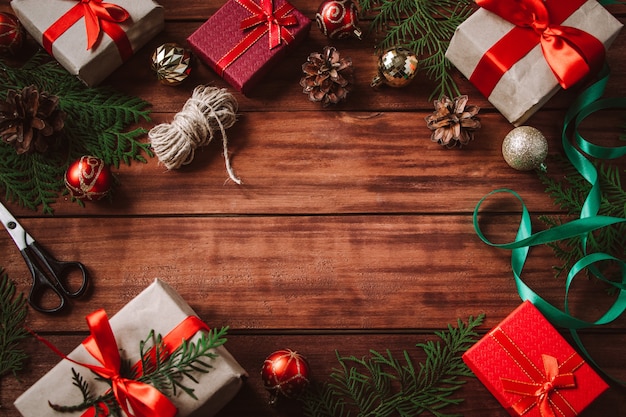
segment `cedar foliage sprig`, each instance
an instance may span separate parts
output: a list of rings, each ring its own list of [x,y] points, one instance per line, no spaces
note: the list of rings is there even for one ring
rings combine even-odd
[[[396,46],[403,46],[416,53],[420,59],[420,69],[424,70],[429,78],[437,84],[429,99],[438,99],[442,96],[455,97],[460,95],[459,89],[451,74],[452,65],[449,60],[444,56],[456,28],[474,12],[475,6],[473,0],[359,0],[361,11],[365,14],[375,14],[370,24],[370,31],[378,33],[383,33],[383,37],[378,43],[377,47],[383,50]]]
[[[140,342],[139,348],[141,359],[141,374],[138,373],[138,368],[129,366],[128,362],[124,361],[121,375],[153,386],[163,394],[169,397],[175,397],[179,390],[197,400],[194,389],[186,385],[187,380],[198,383],[194,373],[209,373],[213,367],[210,362],[219,356],[214,350],[228,341],[226,337],[228,326],[220,329],[212,329],[193,342],[184,340],[181,345],[170,354],[165,347],[161,335],[157,335],[152,330],[146,339]],[[89,384],[80,374],[72,368],[72,382],[81,392],[84,400],[79,404],[67,406],[49,403],[51,408],[59,412],[74,412],[83,411],[93,407],[96,416],[116,416],[121,415],[121,409],[111,391],[101,395],[95,396],[91,391]],[[111,381],[97,378],[111,384]]]
[[[371,349],[369,357],[343,356],[336,352],[340,367],[334,369],[330,376],[330,382],[314,383],[301,397],[304,415],[308,417],[348,417],[352,415],[377,417],[398,416],[416,416],[426,412],[439,417],[453,417],[442,411],[445,407],[463,402],[462,398],[455,398],[454,394],[465,382],[464,377],[472,377],[472,373],[462,360],[461,354],[478,341],[479,336],[475,329],[483,323],[484,313],[476,317],[470,316],[467,324],[458,319],[456,328],[449,324],[447,331],[438,331],[434,333],[441,340],[415,344],[426,356],[426,361],[416,365],[411,358],[409,352],[404,351],[401,359],[396,358],[389,349],[382,353]]]
[[[564,156],[553,156],[550,165],[556,168],[551,170],[559,172],[559,179],[551,177],[547,171],[537,170],[539,178],[545,188],[545,192],[549,194],[558,207],[566,211],[568,216],[579,216],[586,198],[591,190],[591,185]],[[615,217],[626,217],[626,193],[621,184],[620,171],[617,167],[601,163],[597,161],[591,161],[597,170],[601,193],[601,199],[598,214]],[[587,253],[603,252],[621,259],[626,251],[626,224],[620,223],[609,227],[604,227],[589,235],[587,242]],[[553,267],[557,278],[564,272],[569,271],[574,264],[585,255],[583,251],[581,237],[575,237],[547,244],[562,263]],[[538,218],[549,227],[554,227],[563,223],[563,217],[554,215],[542,215]],[[610,292],[614,291],[612,286]]]
[[[24,325],[27,313],[26,299],[22,293],[17,293],[15,285],[9,278],[4,270],[0,270],[0,377],[8,373],[15,374],[22,369],[23,363],[28,356],[21,347],[21,343],[28,335]]]
[[[0,142],[0,187],[4,187],[6,198],[34,211],[41,207],[44,213],[52,214],[51,204],[65,191],[63,176],[70,163],[84,155],[92,155],[103,159],[106,164],[117,167],[122,163],[129,165],[133,161],[146,162],[146,156],[153,157],[149,144],[139,140],[147,131],[142,128],[127,129],[132,125],[149,120],[149,103],[139,98],[127,95],[108,87],[87,87],[53,60],[39,48],[21,67],[13,67],[0,59],[0,99],[4,100],[9,89],[18,90],[33,84],[40,91],[59,97],[59,108],[68,114],[59,144],[45,154],[36,153],[17,155],[13,148]]]

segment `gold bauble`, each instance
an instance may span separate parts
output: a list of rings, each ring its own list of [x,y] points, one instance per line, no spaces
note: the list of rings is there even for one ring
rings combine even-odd
[[[415,53],[403,47],[394,47],[387,50],[379,57],[378,64],[378,73],[373,79],[371,83],[371,87],[377,87],[383,83],[395,88],[403,87],[409,84],[418,72],[418,59]]]
[[[502,153],[505,160],[512,168],[522,171],[526,171],[536,169],[545,169],[544,162],[548,152],[548,143],[544,135],[537,129],[530,126],[520,126],[510,131],[505,137],[502,144]]]

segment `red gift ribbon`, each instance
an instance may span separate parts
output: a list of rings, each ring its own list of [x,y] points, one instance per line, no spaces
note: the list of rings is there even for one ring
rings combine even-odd
[[[471,81],[485,97],[489,96],[503,75],[539,43],[546,61],[560,84],[565,89],[570,87],[589,74],[598,71],[601,67],[605,57],[605,46],[596,38],[590,34],[577,28],[561,25],[568,17],[584,4],[587,0],[548,1],[536,0],[476,0],[477,4],[516,25],[484,54],[470,77]]]
[[[52,56],[52,45],[56,40],[79,20],[84,16],[87,36],[87,49],[91,49],[97,43],[102,31],[110,36],[116,45],[123,61],[125,61],[131,57],[133,53],[132,47],[128,38],[125,32],[118,24],[130,19],[129,13],[122,7],[111,3],[106,3],[101,0],[74,0],[79,2],[56,21],[43,33],[42,45]]]
[[[91,370],[100,376],[111,381],[112,391],[122,410],[130,417],[174,417],[178,411],[169,399],[154,387],[145,383],[123,377],[119,375],[121,360],[118,347],[105,311],[101,309],[90,314],[86,318],[91,335],[83,341],[83,346],[102,366],[81,363],[69,358],[48,341],[35,334],[35,337],[45,344],[61,357]],[[189,316],[163,338],[163,354],[167,357],[180,345],[183,340],[188,340],[196,333],[201,330],[209,331],[209,327],[196,316]],[[96,411],[93,407],[83,413],[82,417],[91,417],[96,415]],[[134,365],[134,369],[141,373],[141,361]],[[147,354],[149,358],[154,358],[155,352],[153,347]],[[106,407],[101,403],[99,411],[107,412]]]
[[[225,69],[244,53],[266,33],[269,32],[269,49],[272,49],[280,45],[283,41],[287,44],[293,41],[294,37],[285,27],[297,25],[298,21],[296,17],[290,14],[295,8],[290,3],[286,2],[274,11],[273,0],[261,0],[259,5],[253,0],[237,0],[235,1],[251,13],[251,15],[241,21],[240,28],[244,30],[252,29],[244,38],[221,58],[216,62],[216,69],[219,75],[223,76]]]
[[[577,411],[573,407],[562,395],[559,390],[576,388],[576,379],[574,373],[585,362],[576,351],[560,364],[556,358],[550,355],[542,355],[544,369],[543,373],[508,336],[501,328],[495,328],[491,335],[531,381],[522,381],[505,378],[500,378],[505,392],[521,395],[521,399],[510,407],[521,417],[535,406],[539,407],[541,417],[573,417],[577,415]]]

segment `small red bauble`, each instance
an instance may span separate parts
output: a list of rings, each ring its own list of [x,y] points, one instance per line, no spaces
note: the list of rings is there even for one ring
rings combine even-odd
[[[112,175],[109,168],[102,159],[92,156],[84,156],[69,165],[65,175],[65,184],[70,193],[75,199],[98,200],[108,194],[112,185]]]
[[[331,39],[337,39],[354,38],[361,39],[362,32],[358,26],[358,10],[354,3],[350,0],[325,0],[319,7],[316,16],[316,22],[322,33]]]
[[[20,50],[25,36],[24,29],[22,25],[16,16],[10,13],[0,12],[0,54],[15,54]]]
[[[283,349],[270,354],[265,360],[262,369],[261,374],[264,385],[271,395],[270,400],[270,404],[274,404],[277,400],[279,393],[288,398],[292,398],[297,396],[302,393],[309,383],[309,366],[305,358],[300,354],[289,349]]]

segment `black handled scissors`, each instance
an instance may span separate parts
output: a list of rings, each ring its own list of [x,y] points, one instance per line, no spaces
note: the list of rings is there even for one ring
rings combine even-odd
[[[33,279],[32,287],[28,296],[28,301],[35,310],[45,313],[53,313],[61,311],[66,305],[67,299],[80,297],[86,292],[89,283],[87,271],[82,263],[73,261],[69,262],[58,261],[47,252],[30,236],[4,205],[0,202],[0,219],[14,241],[24,258]],[[73,291],[67,287],[67,279],[70,274],[78,271],[82,274],[82,281],[80,287]],[[44,298],[49,301],[46,294],[51,292],[60,301],[51,307],[44,305]]]

